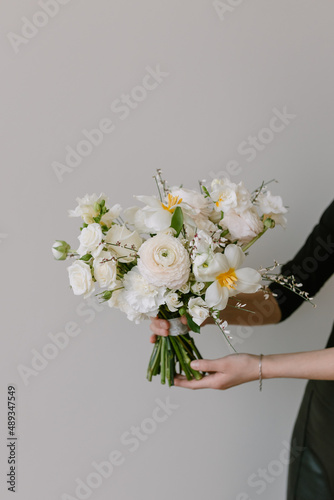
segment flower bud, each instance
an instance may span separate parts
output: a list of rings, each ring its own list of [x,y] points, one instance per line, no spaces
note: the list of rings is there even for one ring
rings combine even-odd
[[[271,217],[270,219],[269,217],[264,220],[264,227],[269,228],[274,228],[275,226],[275,222]]]
[[[64,241],[62,240],[56,240],[52,247],[52,251],[53,255],[56,260],[65,260],[67,256],[70,249],[70,245]]]

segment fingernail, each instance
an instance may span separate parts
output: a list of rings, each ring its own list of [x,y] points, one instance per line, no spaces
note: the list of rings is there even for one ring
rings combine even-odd
[[[199,369],[199,362],[197,361],[192,361],[190,364],[191,368],[197,370]]]

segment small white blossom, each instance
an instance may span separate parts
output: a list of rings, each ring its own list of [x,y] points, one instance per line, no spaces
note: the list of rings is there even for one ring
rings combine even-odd
[[[170,292],[168,293],[167,293],[165,298],[165,302],[168,308],[171,312],[176,312],[183,304],[182,300],[181,302],[179,296],[176,292]]]

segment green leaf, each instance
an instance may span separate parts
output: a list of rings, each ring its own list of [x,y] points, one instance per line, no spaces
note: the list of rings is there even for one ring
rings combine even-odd
[[[195,323],[191,317],[189,313],[186,313],[185,315],[187,319],[187,323],[189,328],[196,333],[200,333],[200,326]]]
[[[93,219],[95,222],[96,223],[100,223],[101,217],[102,216],[97,216],[99,217],[93,217]]]
[[[172,228],[176,231],[176,235],[174,236],[178,237],[182,229],[183,225],[183,213],[181,207],[176,207],[171,220],[171,228]]]
[[[221,219],[220,219],[221,221],[224,217],[224,213],[225,212],[221,211]]]
[[[86,254],[79,259],[80,260],[85,261],[85,262],[89,261],[92,257],[92,255],[90,254]]]
[[[202,189],[205,195],[205,197],[210,197],[210,195],[207,188],[203,185],[202,184]]]

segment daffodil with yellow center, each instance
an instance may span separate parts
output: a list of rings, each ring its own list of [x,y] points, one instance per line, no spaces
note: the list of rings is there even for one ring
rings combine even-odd
[[[171,213],[173,213],[174,212],[176,207],[182,202],[182,198],[177,197],[179,196],[174,196],[169,193],[168,194],[167,201],[167,205],[162,203],[161,204],[163,209],[168,211]]]
[[[240,247],[231,243],[225,249],[224,253],[215,253],[205,262],[198,265],[194,264],[194,273],[197,280],[211,283],[206,291],[205,300],[208,307],[222,310],[226,307],[229,297],[242,293],[254,293],[259,289],[261,276],[257,271],[251,268],[240,268],[243,262],[245,257],[244,253]]]

